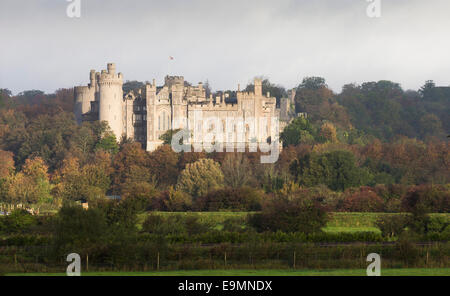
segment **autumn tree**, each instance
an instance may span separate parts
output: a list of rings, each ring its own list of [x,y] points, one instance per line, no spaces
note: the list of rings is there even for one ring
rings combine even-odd
[[[337,135],[336,128],[332,123],[328,122],[324,123],[323,123],[321,127],[319,133],[319,137],[324,140],[322,141],[329,142],[333,142],[331,143],[337,142]]]
[[[192,197],[188,194],[180,190],[176,190],[172,187],[171,186],[168,190],[162,193],[162,201],[166,210],[173,212],[186,211],[192,208]]]
[[[12,152],[0,150],[0,179],[2,179],[10,175],[14,172],[15,168],[13,156]]]
[[[35,158],[27,159],[22,170],[15,175],[10,182],[8,194],[10,198],[10,202],[16,206],[19,204],[37,208],[37,211],[44,204],[48,204],[52,202],[52,196],[50,195],[51,189],[48,173],[48,168],[45,164],[43,159],[36,156]]]
[[[124,144],[119,152],[114,156],[113,163],[114,170],[113,179],[113,188],[116,193],[120,193],[122,184],[130,181],[141,182],[150,182],[153,178],[150,172],[149,155],[142,147],[140,143],[130,143]]]
[[[207,193],[211,190],[216,189],[223,187],[224,183],[224,177],[219,164],[211,159],[201,159],[191,164],[188,164],[179,176],[176,189],[187,193],[194,197],[198,197]]]
[[[241,153],[228,153],[225,157],[221,167],[224,175],[225,185],[235,188],[241,187],[247,184],[252,176],[251,173],[250,164],[246,156]]]
[[[163,145],[159,147],[149,155],[149,163],[150,169],[152,174],[156,177],[157,183],[160,187],[165,188],[172,185],[176,185],[178,173],[178,164],[179,158],[179,154],[173,151],[170,145]]]
[[[104,198],[110,186],[111,181],[110,176],[110,168],[108,162],[107,164],[100,155],[95,158],[93,162],[80,168],[79,159],[72,157],[65,159],[62,167],[56,174],[57,187],[55,189],[55,194],[61,199],[60,203],[68,202],[69,203],[74,201],[85,200],[94,205],[98,201]]]

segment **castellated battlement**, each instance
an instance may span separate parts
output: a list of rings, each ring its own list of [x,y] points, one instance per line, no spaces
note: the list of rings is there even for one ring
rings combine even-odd
[[[184,77],[182,76],[166,76],[165,79],[165,86],[168,86],[169,88],[174,85],[179,85],[184,86]]]
[[[262,94],[262,79],[254,79],[254,91],[241,91],[239,85],[236,93],[236,98],[230,98],[229,93],[206,97],[206,89],[203,84],[185,86],[184,76],[166,76],[162,86],[157,86],[155,80],[151,83],[147,83],[139,89],[124,95],[123,90],[123,84],[124,78],[122,74],[117,72],[115,63],[108,63],[106,69],[99,72],[90,69],[89,76],[89,84],[85,86],[74,86],[75,106],[76,119],[80,124],[82,120],[95,120],[106,121],[119,141],[123,136],[142,143],[147,150],[152,151],[164,142],[159,138],[169,130],[185,128],[188,124],[186,120],[194,116],[199,110],[204,118],[215,117],[222,119],[232,117],[238,120],[250,117],[258,118],[276,116],[275,99],[268,94]],[[257,141],[266,140],[261,138]]]
[[[192,109],[206,111],[239,111],[239,109],[238,104],[232,103],[234,104],[226,103],[224,102],[216,99],[216,103],[215,103],[210,100],[197,103],[198,102],[189,102],[188,104]]]
[[[75,86],[74,88],[75,94],[81,94],[86,93],[90,91],[90,86]]]

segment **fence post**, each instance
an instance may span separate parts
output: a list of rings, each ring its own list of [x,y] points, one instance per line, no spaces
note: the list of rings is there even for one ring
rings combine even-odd
[[[89,258],[87,253],[86,255],[86,270],[88,273],[89,269]]]
[[[225,267],[227,264],[227,254],[225,251],[224,256]]]
[[[160,266],[160,254],[158,251],[157,256],[157,270],[159,270]]]
[[[293,268],[296,269],[296,253],[294,250],[293,255]]]

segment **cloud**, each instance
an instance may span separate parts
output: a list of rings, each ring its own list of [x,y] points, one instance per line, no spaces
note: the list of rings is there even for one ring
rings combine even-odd
[[[69,2],[44,0],[29,1],[19,0],[3,0],[0,5],[0,35],[3,41],[0,51],[0,87],[9,88],[15,93],[28,89],[40,89],[51,92],[59,88],[87,83],[89,69],[104,69],[107,62],[116,62],[118,70],[124,73],[125,79],[146,81],[155,78],[161,83],[166,74],[184,75],[185,79],[194,83],[208,79],[214,89],[235,89],[238,83],[244,85],[257,75],[263,75],[286,87],[294,87],[306,76],[323,76],[336,92],[346,83],[388,79],[401,83],[403,87],[417,89],[429,78],[442,85],[450,85],[450,40],[446,37],[450,23],[448,1],[382,0],[382,17],[375,19],[366,16],[367,0],[318,0],[314,1],[292,0],[271,1],[267,0],[227,1],[206,0],[122,1],[81,0],[81,18],[74,19],[66,17],[66,8]],[[176,58],[170,62],[169,56]]]

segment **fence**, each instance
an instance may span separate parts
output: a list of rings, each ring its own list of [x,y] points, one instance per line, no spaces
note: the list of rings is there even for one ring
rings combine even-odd
[[[204,246],[196,245],[170,245],[164,248],[139,246],[122,248],[113,248],[105,247],[91,250],[91,252],[73,250],[65,255],[55,255],[51,246],[27,247],[0,247],[0,272],[5,273],[22,272],[65,272],[68,264],[65,257],[70,252],[79,253],[81,257],[82,271],[140,271],[173,270],[230,269],[358,269],[367,267],[366,257],[370,253],[377,253],[381,255],[383,268],[404,268],[409,267],[438,268],[449,267],[450,248],[448,243],[439,243],[404,245],[380,244],[343,244],[339,245],[295,244],[244,244],[240,245],[222,244]]]

